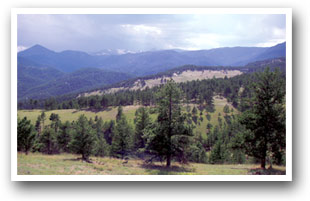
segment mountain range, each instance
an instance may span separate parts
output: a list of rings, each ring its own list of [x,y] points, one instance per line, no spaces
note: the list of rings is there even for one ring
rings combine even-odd
[[[285,42],[272,47],[231,47],[192,51],[178,50],[162,50],[134,53],[115,54],[115,51],[110,51],[110,54],[90,54],[85,52],[68,50],[60,52],[56,52],[48,49],[40,45],[36,45],[18,53],[17,57],[18,61],[18,99],[37,98],[45,98],[75,92],[106,86],[136,77],[151,75],[166,71],[176,67],[186,65],[209,66],[243,66],[251,62],[280,57],[285,57],[286,47]]]
[[[194,65],[223,66],[241,66],[251,62],[272,58],[281,57],[285,57],[286,48],[286,44],[285,42],[272,47],[233,47],[219,48],[207,50],[187,51],[168,50],[148,51],[149,52],[132,53],[117,55],[112,54],[100,55],[91,55],[85,52],[68,50],[60,52],[56,52],[39,45],[36,45],[28,49],[18,53],[18,57],[22,57],[38,64],[50,66],[64,72],[72,72],[81,68],[86,68],[91,67],[96,68],[100,68],[111,71],[124,72],[137,76],[148,75],[161,72],[179,66],[190,64]]]

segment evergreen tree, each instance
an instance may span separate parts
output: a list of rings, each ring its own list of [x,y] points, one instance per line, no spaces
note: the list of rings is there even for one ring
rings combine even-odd
[[[123,158],[129,154],[132,148],[132,141],[133,131],[126,118],[124,115],[121,115],[118,120],[114,130],[114,135],[112,139],[111,151],[112,156],[117,157]]]
[[[207,123],[206,129],[207,127],[207,131],[209,134],[212,128],[213,127],[211,123]]]
[[[84,114],[78,117],[78,119],[74,126],[75,130],[72,137],[73,137],[69,145],[70,149],[73,153],[80,154],[82,155],[82,160],[89,162],[89,157],[92,153],[94,148],[95,138],[95,133]]]
[[[207,120],[210,121],[211,120],[211,116],[208,112],[206,115]]]
[[[49,119],[51,120],[51,124],[50,126],[55,129],[55,130],[56,135],[58,131],[60,126],[61,126],[61,122],[58,114],[52,113],[51,114]]]
[[[66,152],[70,152],[69,145],[73,133],[73,129],[72,126],[69,121],[66,121],[61,127],[60,131],[57,137],[57,139],[58,145],[61,151]]]
[[[42,130],[44,130],[44,124],[46,119],[46,115],[44,111],[42,111],[40,117],[42,124]]]
[[[145,107],[141,107],[136,111],[134,120],[135,124],[135,135],[134,140],[135,146],[135,150],[137,150],[145,147],[145,141],[143,137],[145,129],[150,125],[151,121],[149,114],[146,108]]]
[[[194,106],[192,110],[192,113],[195,117],[197,115],[198,111],[196,107]]]
[[[223,109],[223,112],[225,113],[226,117],[227,115],[230,111],[229,108],[230,107],[226,104]]]
[[[43,128],[41,121],[42,123],[41,119],[41,115],[40,114],[37,118],[35,125],[35,130],[37,131],[38,135],[39,136],[40,136],[42,131],[42,126]]]
[[[189,139],[188,141],[189,136],[192,136],[192,128],[185,124],[186,119],[186,115],[182,115],[181,110],[179,103],[181,99],[181,92],[172,79],[164,86],[158,94],[158,101],[157,106],[159,114],[156,122],[151,126],[147,130],[145,134],[146,140],[147,140],[146,147],[147,152],[156,156],[166,159],[166,166],[170,168],[172,157],[175,156],[180,161],[185,162],[186,158],[185,152],[188,147]]]
[[[119,106],[118,109],[116,117],[116,121],[119,121],[120,120],[122,115],[123,115],[123,110],[122,106]]]
[[[32,125],[30,121],[25,117],[24,118],[20,120],[18,117],[17,137],[17,147],[18,151],[24,151],[27,156],[29,150],[32,148],[34,141],[35,137],[35,133],[32,131],[34,130]]]
[[[104,124],[102,118],[100,118],[102,117],[98,118],[95,125],[96,137],[96,143],[94,153],[97,156],[103,157],[109,154],[110,150],[110,148],[105,139],[104,132]]]
[[[40,140],[41,146],[40,151],[46,153],[50,155],[51,154],[58,153],[57,135],[56,134],[55,129],[50,127],[48,127],[42,132],[44,133],[40,136]]]
[[[112,144],[112,140],[114,133],[113,133],[115,129],[115,122],[116,121],[112,120],[108,122],[105,122],[104,125],[104,137],[107,143],[110,145]]]
[[[248,153],[261,161],[261,168],[265,169],[267,152],[271,153],[276,155],[285,149],[285,105],[284,101],[285,95],[285,82],[279,71],[272,72],[271,73],[267,67],[264,72],[257,74],[257,82],[255,82],[253,86],[254,94],[250,102],[251,108],[242,114],[240,122],[251,132],[246,132],[244,143],[244,147]]]

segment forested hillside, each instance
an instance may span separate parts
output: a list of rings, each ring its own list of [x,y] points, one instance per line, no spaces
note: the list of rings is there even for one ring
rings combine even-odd
[[[53,79],[45,79],[45,82],[39,83],[41,84],[32,85],[27,88],[26,81],[22,80],[20,82],[21,87],[20,90],[24,90],[19,95],[19,99],[42,99],[51,97],[58,96],[70,93],[76,93],[94,88],[95,87],[102,87],[132,78],[131,76],[125,73],[112,72],[94,68],[84,68],[86,69],[81,69],[72,73],[61,74],[62,76],[57,77]],[[31,73],[29,67],[26,71],[27,73]],[[36,68],[32,68],[32,72],[38,69]],[[55,75],[55,72],[49,72],[53,75]],[[42,76],[42,71],[40,71],[40,76]]]

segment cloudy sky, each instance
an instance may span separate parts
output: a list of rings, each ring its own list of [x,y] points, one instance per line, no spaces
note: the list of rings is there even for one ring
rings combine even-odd
[[[268,47],[285,41],[286,34],[285,19],[285,15],[247,15],[243,14],[237,15],[190,15],[186,14],[170,15],[148,15],[144,14],[130,15],[52,15],[34,15],[24,14],[18,16],[18,49],[21,50],[34,45],[39,44],[55,51],[72,50],[79,50],[89,52],[99,51],[105,49],[114,49],[134,51],[143,51],[165,49],[184,49],[189,50],[208,49],[221,47],[248,46]]]

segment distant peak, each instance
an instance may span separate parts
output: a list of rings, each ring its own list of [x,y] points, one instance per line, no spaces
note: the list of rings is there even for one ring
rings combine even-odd
[[[49,50],[41,45],[37,44],[36,44],[35,45],[29,48],[30,49],[44,49]]]
[[[19,55],[24,56],[34,55],[43,54],[54,53],[54,51],[48,49],[38,44],[35,45],[23,51],[19,52]]]

